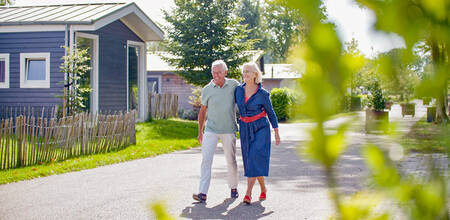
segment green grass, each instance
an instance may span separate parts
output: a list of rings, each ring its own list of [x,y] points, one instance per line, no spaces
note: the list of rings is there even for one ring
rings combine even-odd
[[[198,128],[196,122],[173,119],[168,120],[156,120],[152,122],[138,123],[136,126],[136,145],[131,145],[121,150],[100,154],[83,156],[75,158],[68,159],[64,161],[47,163],[39,165],[25,167],[0,171],[0,184],[2,184],[57,174],[93,168],[105,165],[117,163],[142,158],[150,157],[179,150],[187,149],[198,146],[197,137],[197,132]]]
[[[409,132],[401,139],[400,143],[406,150],[414,152],[431,153],[449,153],[450,147],[450,126],[448,125],[429,123],[426,122],[426,116],[418,121],[414,124]]]

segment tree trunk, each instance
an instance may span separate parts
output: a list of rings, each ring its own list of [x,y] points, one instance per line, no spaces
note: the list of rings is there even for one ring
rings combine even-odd
[[[440,90],[437,94],[436,101],[436,122],[446,124],[449,120],[446,109],[448,105],[448,75],[443,83],[441,88],[437,88],[435,89]],[[446,59],[446,47],[445,43],[442,44],[433,39],[431,41],[431,54],[434,67],[435,71],[435,77],[438,77],[441,65],[445,65]]]
[[[446,124],[449,120],[446,109],[448,105],[447,94],[447,87],[441,92],[441,96],[436,99],[436,120],[439,124],[440,123]]]

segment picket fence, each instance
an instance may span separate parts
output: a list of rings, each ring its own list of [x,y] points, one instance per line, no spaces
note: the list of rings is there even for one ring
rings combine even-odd
[[[89,113],[82,113],[62,118],[50,117],[45,117],[43,112],[40,117],[33,114],[22,114],[18,116],[11,116],[5,119],[0,119],[0,170],[10,169],[23,166],[27,166],[54,161],[61,161],[71,157],[90,154],[103,153],[113,150],[120,149],[136,142],[136,133],[135,129],[136,111],[132,111],[127,113],[118,112],[112,113],[101,113],[97,114]]]
[[[150,116],[154,119],[166,119],[172,117],[177,117],[178,113],[178,96],[175,94],[165,94],[153,93],[149,93],[148,95],[149,111]]]

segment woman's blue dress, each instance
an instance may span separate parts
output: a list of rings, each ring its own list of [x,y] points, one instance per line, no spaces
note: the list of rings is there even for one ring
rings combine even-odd
[[[249,177],[268,176],[269,170],[271,143],[271,139],[270,126],[267,117],[263,117],[255,121],[248,123],[239,120],[239,128],[241,145],[244,168],[244,176]],[[236,88],[235,93],[235,98],[241,117],[247,117],[254,116],[260,113],[264,110],[266,112],[271,124],[273,128],[278,128],[277,118],[272,106],[269,95],[269,92],[262,88],[260,83],[256,92],[245,103],[245,83]]]

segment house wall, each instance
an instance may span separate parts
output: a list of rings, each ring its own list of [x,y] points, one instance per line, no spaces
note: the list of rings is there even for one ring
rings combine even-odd
[[[178,96],[178,101],[179,109],[193,109],[192,105],[190,104],[189,103],[189,98],[192,94],[192,89],[196,88],[196,87],[189,84],[181,77],[175,74],[171,74],[169,73],[167,74],[163,74],[162,77],[162,93],[168,93],[177,94]]]
[[[103,27],[96,31],[84,32],[85,33],[94,34],[99,36],[99,110],[106,110],[121,111],[127,109],[127,40],[130,40],[140,42],[144,42],[124,24],[119,20],[114,22]]]
[[[263,83],[262,81],[263,86],[266,90],[270,92],[273,88],[282,88],[286,87],[291,89],[295,89],[296,87],[296,79],[263,79]]]
[[[281,79],[263,79],[262,86],[265,89],[270,92],[273,88],[280,88]]]
[[[178,109],[193,109],[192,105],[189,102],[189,98],[192,94],[192,89],[197,88],[189,84],[181,77],[171,72],[155,71],[156,72],[148,71],[147,74],[150,77],[154,77],[161,76],[161,93],[169,93],[178,95]]]
[[[57,31],[53,32],[29,32],[7,33],[0,33],[0,53],[10,53],[10,81],[9,88],[0,88],[0,106],[29,106],[33,107],[52,106],[62,104],[62,99],[54,97],[63,94],[63,88],[64,73],[60,72],[60,66],[62,62],[61,57],[64,56],[64,48],[60,48],[65,44],[65,33],[62,31]],[[20,88],[20,53],[44,53],[50,52],[50,88]]]

